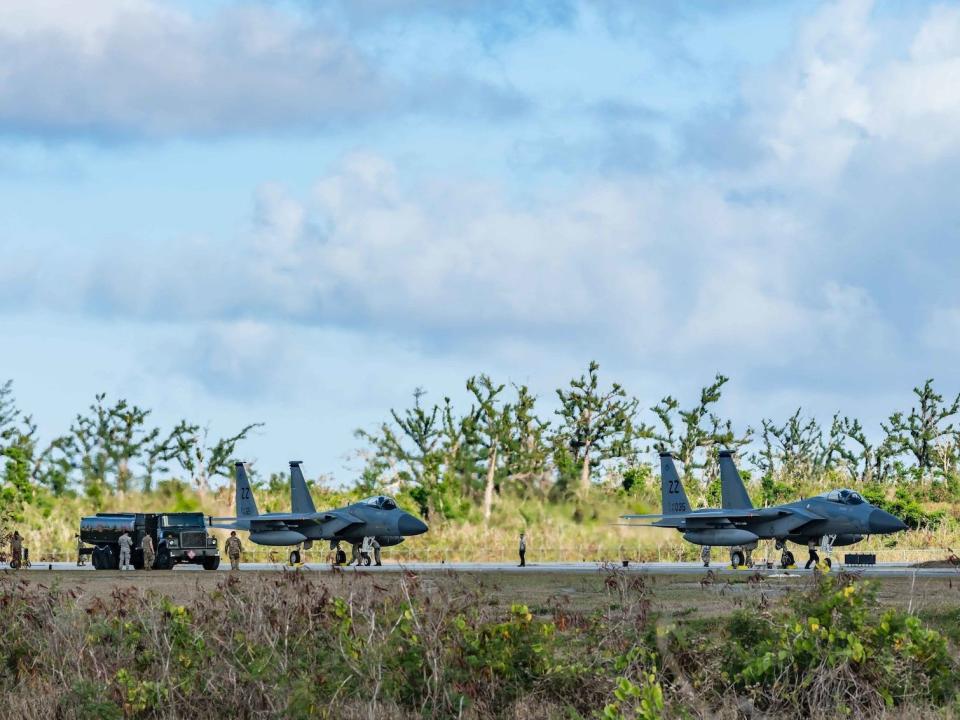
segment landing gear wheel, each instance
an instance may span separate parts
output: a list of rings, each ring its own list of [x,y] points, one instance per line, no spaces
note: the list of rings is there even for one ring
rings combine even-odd
[[[832,569],[832,562],[831,558],[827,557],[823,561],[827,569]]]
[[[785,550],[781,556],[781,560],[780,564],[782,569],[785,569],[795,564],[795,560],[791,551]]]
[[[730,554],[731,560],[731,567],[736,569],[744,565],[745,562],[744,555],[741,551],[735,551]]]
[[[301,560],[300,552],[298,550],[294,550],[290,552],[289,559],[289,564],[292,566],[300,564]]]
[[[368,557],[367,556],[364,560],[363,564],[366,566],[370,566],[371,564],[371,559]]]

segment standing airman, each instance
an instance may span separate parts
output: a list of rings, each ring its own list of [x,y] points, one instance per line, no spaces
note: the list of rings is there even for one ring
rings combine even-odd
[[[382,566],[381,557],[381,546],[375,536],[372,540],[372,546],[374,554],[375,566]]]
[[[525,534],[521,531],[519,538],[519,556],[520,560],[519,567],[525,567],[525,555],[526,549]]]
[[[131,563],[131,550],[133,545],[133,541],[128,533],[125,530],[121,535],[118,540],[120,551],[120,557],[119,564],[121,570],[133,569]]]
[[[155,560],[155,552],[152,538],[149,533],[145,533],[141,543],[141,547],[143,555],[143,565],[145,570],[152,570]]]
[[[242,552],[242,547],[241,542],[235,531],[232,531],[224,546],[230,560],[231,566],[231,570],[239,570],[240,557]]]
[[[711,555],[711,546],[703,545],[701,551],[701,558],[704,567],[709,567],[710,563]]]

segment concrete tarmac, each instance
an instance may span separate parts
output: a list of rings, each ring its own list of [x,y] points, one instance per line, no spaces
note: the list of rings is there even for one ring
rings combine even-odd
[[[566,573],[577,574],[602,572],[607,566],[629,572],[656,575],[704,575],[708,570],[699,563],[632,563],[626,568],[598,563],[530,563],[525,567],[504,563],[407,563],[387,562],[383,565],[366,567],[342,566],[336,569],[345,572],[357,572],[386,573],[407,571],[417,573],[456,572],[479,573]],[[960,568],[918,568],[905,563],[883,563],[871,566],[844,566],[835,562],[833,572],[843,570],[867,577],[883,578],[904,577],[960,577]],[[724,576],[748,575],[755,571],[770,577],[804,577],[814,572],[800,568],[784,570],[777,568],[733,569],[728,565],[712,564],[709,570]],[[95,572],[91,565],[78,566],[74,563],[56,562],[52,563],[35,563],[24,572],[64,571]],[[241,563],[241,571],[289,571],[296,568],[280,563]],[[308,562],[297,567],[303,571],[328,572],[335,571],[330,564]],[[177,565],[172,572],[203,572],[202,567],[195,565]],[[217,572],[229,572],[229,562],[223,560]]]

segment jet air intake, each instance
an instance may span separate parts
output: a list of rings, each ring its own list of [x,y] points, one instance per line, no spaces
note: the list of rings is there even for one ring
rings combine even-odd
[[[275,546],[296,545],[303,543],[307,540],[306,536],[299,532],[291,530],[278,530],[272,531],[251,532],[248,539],[255,544]]]
[[[685,540],[698,545],[721,546],[732,546],[747,545],[759,541],[759,536],[752,532],[742,529],[705,529],[687,531],[683,536]]]

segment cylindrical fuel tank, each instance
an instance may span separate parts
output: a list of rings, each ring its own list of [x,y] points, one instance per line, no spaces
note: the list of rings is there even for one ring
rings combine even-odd
[[[278,530],[274,531],[251,532],[248,539],[255,544],[273,546],[298,545],[308,540],[304,534],[290,530]]]
[[[404,536],[376,536],[376,538],[381,547],[385,547],[397,545],[404,541]]]
[[[835,546],[845,546],[857,543],[864,539],[864,535],[854,534],[840,534],[842,535],[837,535],[833,544]]]
[[[706,529],[704,530],[693,530],[686,532],[683,536],[685,540],[699,545],[722,546],[731,546],[746,545],[758,541],[759,537],[755,533],[741,529]]]
[[[136,517],[132,514],[111,516],[102,515],[83,517],[80,522],[80,536],[82,541],[90,544],[115,543],[123,532],[129,533],[132,537],[135,532]]]

